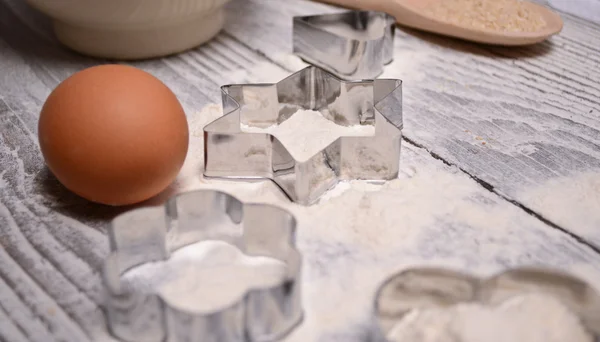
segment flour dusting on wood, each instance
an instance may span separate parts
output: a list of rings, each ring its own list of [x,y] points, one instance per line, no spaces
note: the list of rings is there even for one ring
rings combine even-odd
[[[271,181],[237,182],[202,178],[202,123],[220,115],[220,105],[197,113],[192,112],[220,98],[219,86],[231,82],[276,82],[305,66],[291,54],[291,16],[340,11],[334,7],[306,0],[285,1],[231,1],[228,20],[222,34],[198,49],[167,58],[141,61],[132,64],[159,77],[178,97],[191,120],[190,154],[176,184],[148,204],[163,202],[169,194],[188,189],[220,189],[243,199],[270,202],[291,208],[300,220],[298,243],[304,255],[303,300],[307,318],[286,342],[363,342],[370,328],[373,293],[379,282],[395,270],[421,265],[450,266],[484,275],[518,265],[545,265],[569,270],[600,285],[600,256],[566,234],[555,231],[518,209],[512,207],[456,170],[433,159],[425,150],[406,143],[402,151],[401,178],[387,189],[359,182],[341,183],[323,197],[319,206],[304,210],[290,203]],[[600,36],[597,25],[566,14],[564,30],[547,42],[523,48],[484,47],[399,28],[395,42],[395,61],[386,67],[383,77],[398,77],[404,80],[405,136],[512,197],[526,185],[541,184],[551,178],[600,169],[600,122],[598,50]],[[69,193],[46,173],[37,145],[36,130],[37,115],[49,91],[72,73],[100,62],[65,51],[51,36],[51,25],[20,0],[0,0],[0,25],[5,33],[0,40],[0,94],[0,174],[0,245],[0,341],[110,341],[100,306],[102,296],[99,268],[108,251],[105,230],[115,212],[88,203]],[[578,7],[580,13],[593,14],[584,3],[598,0],[562,1],[562,9]],[[371,218],[380,213],[388,217],[383,225]],[[575,219],[565,229],[577,233],[579,226]],[[485,146],[474,137],[485,137]]]
[[[219,105],[210,105],[190,116],[190,151],[176,185],[170,190],[170,194],[197,189],[216,189],[229,192],[243,201],[269,203],[284,207],[294,214],[298,221],[298,248],[303,252],[303,303],[307,314],[302,325],[285,342],[324,341],[358,342],[370,329],[371,313],[375,291],[384,279],[396,271],[415,266],[446,266],[487,276],[510,267],[529,265],[550,265],[567,269],[571,264],[581,264],[597,255],[558,231],[549,228],[543,223],[495,195],[485,190],[459,170],[431,160],[429,154],[422,149],[405,144],[402,151],[401,170],[399,178],[381,185],[370,184],[362,181],[342,182],[323,196],[318,204],[306,207],[291,203],[271,181],[243,182],[203,178],[203,166],[203,126],[222,115]],[[584,271],[577,273],[585,279],[599,272],[598,267],[588,264]],[[297,129],[310,135],[309,123],[298,122]]]
[[[561,226],[578,226],[578,232],[588,232],[588,235],[599,237],[593,241],[600,245],[600,171],[595,172],[591,171],[566,177],[554,178],[540,185],[524,189],[519,195],[518,198],[527,204],[534,211],[543,213],[544,217]]]

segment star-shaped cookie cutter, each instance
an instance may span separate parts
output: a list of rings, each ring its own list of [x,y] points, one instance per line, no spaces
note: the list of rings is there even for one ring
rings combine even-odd
[[[386,337],[397,323],[406,315],[413,310],[448,306],[471,302],[487,305],[496,305],[510,298],[530,294],[542,294],[554,297],[579,317],[584,326],[596,339],[600,340],[600,292],[588,283],[569,274],[546,268],[522,267],[499,273],[489,278],[481,278],[454,270],[442,268],[425,267],[408,269],[389,277],[378,289],[375,300],[374,310],[377,326],[370,341],[386,341]]]
[[[402,130],[402,81],[395,79],[384,79],[353,81],[344,81],[318,67],[310,66],[293,74],[276,84],[266,84],[226,85],[221,88],[224,116],[204,127],[205,155],[205,176],[243,179],[266,178],[273,180],[287,195],[291,200],[303,205],[310,205],[339,181],[356,179],[381,181],[393,179],[398,176]],[[296,160],[276,137],[268,133],[252,133],[242,131],[241,125],[265,127],[281,123],[302,110],[316,110],[329,120],[341,126],[374,125],[374,136],[342,136],[307,160]]]
[[[307,62],[325,69],[343,79],[372,79],[378,77],[383,71],[384,65],[391,63],[393,59],[393,43],[395,31],[395,17],[382,12],[368,11],[346,11],[341,13],[293,17],[293,52]]]
[[[211,190],[199,190],[178,195],[170,199],[164,206],[135,209],[115,218],[109,231],[111,253],[106,260],[103,271],[103,279],[106,295],[106,312],[109,329],[114,336],[126,341],[144,342],[173,341],[204,342],[244,342],[275,341],[286,335],[302,320],[303,314],[300,298],[301,257],[295,246],[296,219],[288,212],[275,206],[263,204],[245,204],[225,193]],[[187,245],[205,240],[221,240],[236,246],[246,255],[270,257],[284,262],[287,267],[286,278],[275,287],[251,288],[239,301],[228,307],[209,313],[190,312],[171,303],[160,294],[149,294],[122,281],[123,274],[133,267],[147,263],[168,260],[172,252]]]

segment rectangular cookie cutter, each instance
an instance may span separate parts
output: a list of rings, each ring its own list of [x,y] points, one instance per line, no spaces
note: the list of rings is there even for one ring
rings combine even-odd
[[[383,71],[384,65],[391,63],[393,59],[393,43],[395,31],[395,17],[382,12],[368,11],[347,11],[340,13],[293,17],[293,52],[307,62],[320,67],[343,79],[372,79],[378,77]]]
[[[164,206],[135,209],[115,218],[109,232],[111,253],[106,260],[103,271],[103,279],[106,296],[105,308],[109,330],[115,336],[125,341],[140,342],[184,341],[189,342],[260,342],[275,341],[283,337],[302,321],[303,314],[300,295],[301,255],[295,246],[296,219],[288,212],[278,207],[264,204],[245,204],[225,193],[211,190],[200,190],[180,194],[169,200]],[[250,289],[239,301],[228,307],[208,314],[191,312],[178,307],[160,294],[148,293],[125,284],[122,280],[124,273],[131,268],[146,263],[167,260],[172,252],[187,245],[205,240],[221,240],[236,246],[247,255],[272,257],[285,263],[287,268],[286,278],[279,284],[272,287]]]
[[[596,341],[600,341],[600,293],[588,283],[568,274],[550,269],[526,267],[509,270],[486,279],[448,269],[427,267],[407,269],[388,278],[377,291],[374,307],[374,314],[377,326],[371,341],[386,341],[386,336],[401,319],[412,310],[434,307],[445,307],[462,303],[473,302],[483,304],[495,304],[516,296],[528,294],[543,294],[553,296],[579,317],[583,325]]]
[[[227,85],[222,87],[223,116],[204,127],[205,154],[205,176],[242,179],[265,178],[273,180],[292,201],[305,205],[313,204],[321,195],[340,181],[357,179],[380,181],[397,178],[399,168],[402,122],[402,81],[395,79],[385,79],[354,81],[344,81],[318,67],[310,66],[295,73],[276,84],[253,84]],[[302,110],[317,110],[327,119],[341,126],[362,125],[374,125],[374,136],[342,136],[306,161],[295,160],[283,144],[275,137],[267,133],[242,132],[241,124],[257,127],[266,127],[283,122]]]

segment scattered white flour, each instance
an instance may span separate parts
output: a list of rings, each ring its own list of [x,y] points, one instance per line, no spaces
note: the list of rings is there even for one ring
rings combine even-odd
[[[534,187],[521,192],[517,195],[518,200],[524,203],[533,210],[539,212],[543,211],[546,218],[554,222],[560,226],[566,227],[578,233],[584,233],[589,237],[593,237],[600,242],[599,234],[600,222],[600,171],[583,173],[567,177],[553,179],[539,186]],[[577,227],[572,227],[574,222],[576,222]]]
[[[542,264],[555,265],[577,271],[577,275],[599,287],[600,275],[595,265],[563,263],[569,258],[560,254],[564,242],[558,233],[493,195],[483,194],[471,180],[420,158],[418,150],[403,144],[400,179],[379,186],[361,182],[342,182],[322,197],[318,205],[306,208],[287,203],[274,195],[281,192],[269,183],[228,186],[222,183],[214,187],[226,187],[242,199],[281,204],[294,213],[300,224],[300,241],[326,241],[323,247],[314,247],[308,242],[304,246],[309,274],[323,264],[328,277],[307,277],[303,293],[308,314],[302,326],[285,341],[293,342],[336,340],[325,336],[327,331],[351,330],[369,318],[372,295],[381,281],[392,272],[405,267],[428,264],[464,268],[472,272],[482,271],[491,273],[513,265]],[[582,229],[593,233],[600,225],[600,174],[586,174],[581,176],[552,181],[537,188],[526,190],[517,198],[536,210],[542,210],[553,215],[549,219],[561,225],[577,217]],[[428,61],[437,51],[426,44],[416,49],[400,40],[395,40],[395,59],[392,65],[385,67],[382,78],[401,78],[404,82],[403,91],[407,100],[427,73]],[[286,76],[266,65],[247,74],[262,74],[257,78],[275,82]],[[291,70],[299,70],[305,65],[294,55],[280,55],[280,64]],[[537,336],[530,338],[514,338],[510,340],[474,339],[478,342],[516,341],[534,342]],[[578,341],[576,336],[565,335],[561,342],[591,341],[584,333]],[[497,309],[501,313],[487,312],[487,317],[505,315],[510,306]],[[534,312],[532,301],[524,301],[524,311]],[[350,332],[338,340],[357,341]],[[502,325],[506,331],[517,329],[509,321]],[[304,130],[310,123],[297,122],[294,127]],[[360,256],[345,256],[344,251],[360,251]],[[376,264],[368,263],[369,257],[378,260]],[[304,145],[289,143],[290,148]],[[302,137],[301,130],[292,133]],[[580,203],[575,208],[568,203]],[[501,338],[506,335],[497,334],[493,337]],[[331,245],[344,246],[338,250]],[[441,341],[456,342],[450,338]],[[207,115],[205,109],[199,115]],[[573,324],[575,330],[581,326]]]
[[[281,54],[277,54],[271,57],[273,60],[281,65],[285,66],[286,69],[293,71],[298,71],[310,65],[305,62],[300,58],[294,54],[286,53]]]
[[[167,191],[155,199],[155,204],[161,203],[175,193],[199,189],[216,189],[230,193],[243,201],[275,204],[290,210],[298,220],[298,247],[303,253],[303,304],[306,314],[303,324],[287,338],[285,342],[329,341],[360,342],[371,319],[373,295],[382,281],[391,274],[407,267],[424,266],[449,267],[488,276],[512,266],[533,264],[567,268],[575,263],[598,258],[594,252],[582,249],[563,234],[546,226],[538,220],[496,196],[486,191],[461,172],[432,159],[426,151],[407,144],[403,144],[399,178],[381,185],[358,181],[340,183],[321,198],[318,204],[306,207],[291,203],[277,186],[270,181],[242,182],[203,178],[203,127],[223,114],[220,105],[212,104],[189,116],[190,146],[186,161],[175,184]],[[578,275],[597,285],[600,273],[597,265],[589,263],[578,267]],[[299,123],[296,128],[303,131],[311,122]]]
[[[130,270],[124,275],[123,280],[126,285],[144,293],[160,293],[163,298],[172,305],[180,309],[192,312],[205,313],[224,308],[231,305],[240,300],[247,291],[254,288],[263,288],[274,286],[282,281],[286,274],[286,267],[284,263],[274,259],[263,257],[252,257],[244,255],[235,246],[219,241],[205,241],[178,249],[167,261],[143,264]]]
[[[317,111],[307,110],[300,110],[279,125],[273,125],[266,128],[259,128],[246,125],[242,125],[242,130],[246,132],[253,132],[270,133],[280,140],[294,158],[298,160],[303,161],[308,159],[333,142],[341,136],[365,136],[374,135],[376,128],[372,125],[361,125],[343,126],[335,124],[333,121],[327,119]]]
[[[433,308],[413,311],[408,314],[392,328],[388,335],[389,342],[513,342],[517,341],[532,342],[593,342],[593,338],[585,329],[577,316],[559,301],[552,296],[542,295],[525,295],[512,298],[497,306],[492,307],[474,303],[467,303],[445,308]]]

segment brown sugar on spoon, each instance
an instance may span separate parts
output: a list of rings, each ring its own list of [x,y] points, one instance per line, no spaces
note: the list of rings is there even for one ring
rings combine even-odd
[[[509,46],[518,46],[534,44],[541,42],[560,32],[563,27],[563,22],[559,14],[544,6],[530,1],[520,0],[320,0],[320,1],[353,9],[382,11],[394,16],[398,24],[402,26],[479,43]]]
[[[533,11],[520,0],[443,0],[445,1],[433,2],[424,8],[423,14],[445,22],[459,26],[477,29],[490,30],[508,32],[535,32],[545,27],[547,24],[542,15],[537,11]]]

